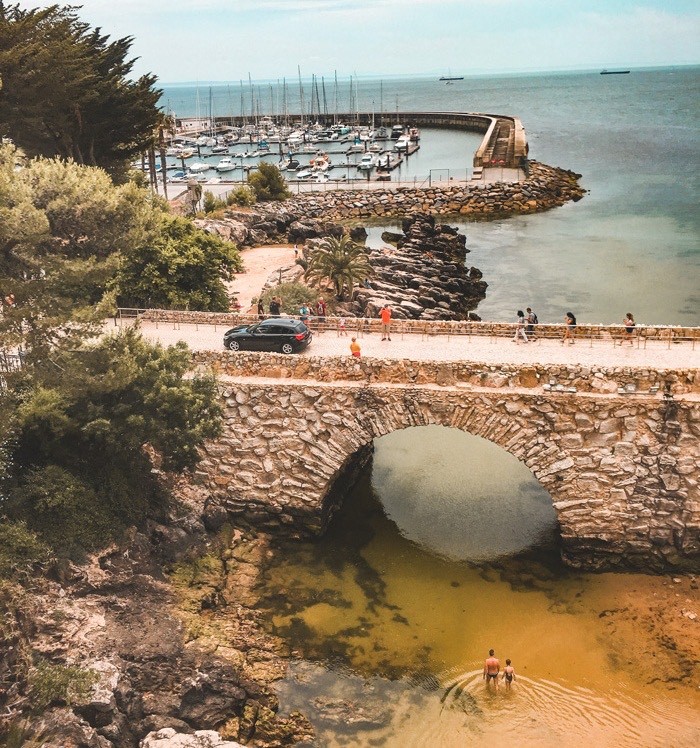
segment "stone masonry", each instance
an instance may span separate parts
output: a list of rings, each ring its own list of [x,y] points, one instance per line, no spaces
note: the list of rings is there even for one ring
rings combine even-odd
[[[570,564],[592,568],[605,566],[662,567],[697,560],[700,553],[700,405],[696,391],[664,398],[661,393],[620,395],[615,388],[585,387],[586,372],[578,371],[574,379],[582,391],[545,391],[531,371],[519,380],[516,371],[501,377],[494,370],[479,378],[429,377],[420,382],[405,375],[410,362],[404,362],[403,377],[347,378],[343,360],[335,378],[333,359],[323,360],[325,375],[317,378],[313,365],[291,379],[280,355],[276,374],[270,356],[264,375],[259,367],[245,374],[241,368],[220,382],[226,422],[222,436],[208,445],[197,475],[215,500],[236,516],[259,526],[303,535],[321,533],[333,511],[334,484],[375,438],[406,427],[434,424],[460,429],[493,441],[523,462],[550,493],[560,524],[563,554]],[[612,382],[617,374],[597,371],[587,376]],[[215,354],[204,356],[210,365]],[[223,372],[227,354],[221,354]],[[388,370],[397,362],[384,362]]]

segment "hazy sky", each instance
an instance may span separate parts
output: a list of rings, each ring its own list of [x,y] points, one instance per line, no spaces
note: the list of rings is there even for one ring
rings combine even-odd
[[[506,72],[699,63],[700,59],[700,2],[696,0],[202,0],[83,0],[81,16],[113,37],[134,36],[133,54],[140,57],[135,73],[154,72],[162,82],[223,80],[264,79],[296,76],[298,64],[304,76],[337,74],[380,75]],[[23,7],[49,6],[49,2],[20,2]]]

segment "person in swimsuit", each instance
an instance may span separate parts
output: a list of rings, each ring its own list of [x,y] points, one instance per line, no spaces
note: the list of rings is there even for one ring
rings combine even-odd
[[[502,675],[502,679],[505,680],[506,686],[506,690],[510,690],[512,681],[516,680],[514,668],[512,667],[510,659],[506,659],[506,666]]]
[[[497,692],[498,689],[498,677],[500,669],[500,661],[495,657],[493,648],[489,652],[489,656],[485,661],[483,673],[483,676],[487,683],[488,688],[492,680],[494,684]]]

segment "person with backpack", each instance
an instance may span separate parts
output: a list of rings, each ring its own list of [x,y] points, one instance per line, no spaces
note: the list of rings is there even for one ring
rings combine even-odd
[[[538,323],[538,318],[535,312],[529,307],[527,307],[526,312],[527,313],[526,320],[527,324],[526,328],[526,332],[527,336],[531,339],[535,339],[535,327]]]

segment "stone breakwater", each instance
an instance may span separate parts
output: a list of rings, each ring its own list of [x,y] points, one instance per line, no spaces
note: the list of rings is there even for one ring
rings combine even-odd
[[[442,186],[355,191],[337,190],[310,194],[287,201],[286,205],[293,212],[303,212],[307,217],[331,220],[390,218],[421,212],[442,216],[459,215],[474,218],[490,218],[539,212],[563,205],[567,202],[580,200],[586,192],[578,183],[580,174],[532,161],[528,176],[523,182],[507,183],[501,182],[483,185],[461,184],[446,187]]]
[[[302,242],[310,238],[339,234],[343,230],[333,223],[368,219],[396,219],[420,212],[438,216],[462,216],[472,220],[540,212],[583,198],[585,191],[578,182],[580,174],[532,161],[529,168],[529,175],[524,181],[513,183],[435,185],[430,187],[353,190],[341,188],[298,195],[278,203],[259,204],[252,210],[228,209],[224,218],[202,218],[195,221],[198,226],[242,247],[283,242]]]

